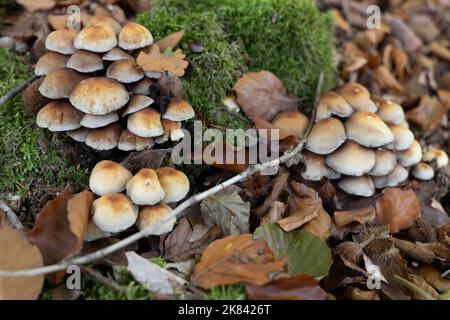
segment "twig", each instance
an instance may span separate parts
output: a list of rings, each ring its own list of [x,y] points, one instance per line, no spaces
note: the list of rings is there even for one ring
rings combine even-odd
[[[121,292],[122,293],[126,291],[126,287],[120,285],[112,279],[105,276],[99,272],[89,267],[82,267],[82,271],[86,273],[92,278],[97,281],[109,287],[113,290],[117,292]]]
[[[0,99],[0,106],[2,106],[11,100],[19,93],[25,89],[28,85],[39,77],[40,76],[35,75],[30,78],[18,86],[12,89],[8,92],[2,97]]]
[[[189,198],[177,207],[168,215],[157,223],[131,235],[112,245],[106,247],[99,250],[83,256],[61,261],[60,263],[39,268],[35,268],[24,270],[18,270],[12,271],[0,270],[0,277],[30,277],[39,275],[48,274],[63,270],[72,265],[83,265],[95,261],[131,244],[151,234],[171,219],[175,217],[180,217],[185,210],[191,206],[216,193],[256,173],[272,167],[277,166],[285,162],[294,156],[302,150],[305,144],[314,122],[316,115],[316,109],[320,94],[324,76],[321,72],[317,86],[315,104],[312,113],[311,119],[303,137],[297,145],[292,149],[288,151],[278,158],[264,163],[251,166],[246,170],[216,186],[201,193],[195,195]]]
[[[24,227],[20,220],[16,215],[12,209],[5,203],[2,201],[0,201],[0,210],[4,212],[6,215],[11,225],[16,229],[20,231],[24,231]]]

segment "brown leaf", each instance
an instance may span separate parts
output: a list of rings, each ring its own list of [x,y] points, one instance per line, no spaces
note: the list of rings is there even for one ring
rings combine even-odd
[[[185,56],[180,49],[170,53],[161,53],[159,48],[157,44],[152,44],[148,52],[141,51],[138,56],[136,60],[137,64],[145,71],[158,72],[164,72],[166,71],[176,76],[180,77],[185,74],[185,70],[189,64],[185,59],[184,61]]]
[[[280,272],[283,268],[285,264],[285,259],[276,261],[272,252],[267,246],[263,239],[253,240],[251,233],[237,236],[229,236],[215,241],[208,246],[204,252],[199,263],[196,265],[194,273],[191,278],[192,283],[205,289],[209,289],[215,286],[229,284],[245,283],[249,284],[264,285],[269,281],[272,273]]]
[[[390,17],[386,17],[386,21],[392,29],[393,35],[400,40],[404,48],[409,52],[414,52],[419,50],[423,45],[422,41],[415,33],[403,20],[398,17],[392,16],[388,16]]]
[[[439,294],[438,293],[424,278],[419,275],[409,273],[408,275],[411,281],[411,282],[434,298],[437,299]],[[413,299],[418,300],[422,300],[423,296],[414,291],[413,292]]]
[[[275,201],[270,207],[266,215],[263,216],[260,222],[261,225],[268,224],[275,222],[281,219],[286,209],[286,205],[282,202],[278,201]]]
[[[169,35],[164,38],[157,41],[156,44],[157,44],[159,48],[161,53],[164,53],[168,48],[175,49],[178,45],[183,37],[186,31],[182,30],[177,32],[176,32]]]
[[[447,110],[448,112],[450,109],[450,91],[448,90],[441,89],[439,90],[438,91],[438,96],[442,104]]]
[[[298,99],[288,96],[286,89],[282,81],[269,71],[261,71],[259,72],[250,72],[243,75],[237,82],[235,88],[237,95],[237,101],[248,118],[254,121],[256,118],[260,118],[266,121],[271,121],[279,112],[296,110],[298,105]]]
[[[418,242],[414,243],[406,240],[398,239],[393,237],[392,240],[397,248],[403,253],[413,259],[419,261],[429,264],[433,262],[436,257],[434,253]]]
[[[326,300],[328,294],[319,286],[319,282],[310,276],[306,275],[297,275],[297,276],[274,279],[264,285],[246,285],[246,294],[252,299],[259,300]]]
[[[420,101],[419,106],[411,110],[406,113],[407,119],[412,122],[419,126],[423,131],[429,132],[433,131],[439,127],[446,113],[446,109],[439,101],[436,97],[423,96]]]
[[[417,274],[421,276],[423,278],[432,286],[438,291],[440,292],[444,292],[450,289],[450,280],[445,278],[441,277],[441,273],[436,269],[430,266],[422,266],[424,267],[420,267],[417,271]]]
[[[100,259],[95,262],[97,264],[103,264],[111,266],[124,266],[128,263],[125,254],[126,252],[139,250],[137,243],[133,243],[128,245],[121,249],[116,251],[113,253]],[[120,241],[119,239],[111,237],[105,237],[88,243],[84,246],[81,252],[82,255],[85,255],[101,249],[108,246],[113,245]]]
[[[399,188],[388,188],[376,202],[376,207],[377,215],[381,222],[389,225],[392,233],[396,233],[413,225],[414,221],[421,215],[421,208],[419,200],[412,190],[403,190]]]
[[[353,222],[357,222],[361,224],[374,220],[376,216],[376,211],[374,207],[368,207],[362,209],[347,211],[336,211],[334,214],[334,220],[337,227],[342,227],[349,224]]]
[[[300,227],[315,218],[319,216],[319,210],[323,210],[322,206],[316,199],[312,198],[302,198],[298,196],[292,196],[289,201],[289,212],[286,217],[282,219],[277,221],[278,225],[285,231],[288,232],[296,229]]]
[[[16,2],[23,6],[25,9],[31,12],[36,11],[40,11],[38,10],[44,11],[52,9],[56,4],[56,0],[16,0]]]
[[[334,19],[334,22],[337,27],[343,30],[348,33],[351,32],[351,27],[345,19],[341,14],[340,11],[334,8],[330,10],[330,11]]]
[[[438,57],[449,62],[450,62],[450,50],[444,46],[436,42],[433,42],[430,46],[429,48],[432,53]]]
[[[389,69],[385,67],[387,66],[381,65],[374,70],[373,75],[374,79],[378,82],[381,87],[387,90],[397,91],[401,91],[403,87],[389,70]]]
[[[139,170],[143,168],[147,168],[156,169],[162,166],[165,159],[167,155],[171,149],[149,149],[151,150],[146,150],[139,152],[132,152],[120,163],[134,174],[136,174]]]
[[[10,271],[34,268],[38,268],[43,266],[43,260],[39,249],[28,241],[24,234],[10,227],[2,227],[0,230],[0,270],[6,270]],[[0,278],[0,300],[32,300],[37,299],[43,287],[44,278],[42,275],[33,277],[20,277]]]
[[[347,287],[346,292],[347,297],[351,300],[380,300],[380,299],[376,291],[370,290],[365,291],[355,287]]]
[[[278,176],[274,179],[273,184],[273,186],[271,192],[262,205],[256,209],[256,213],[258,217],[262,217],[267,211],[269,209],[273,202],[277,201],[281,194],[285,191],[287,184],[287,183],[289,176],[289,172],[285,171],[279,171]]]

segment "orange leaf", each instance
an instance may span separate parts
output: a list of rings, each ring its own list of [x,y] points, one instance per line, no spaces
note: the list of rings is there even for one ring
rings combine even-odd
[[[174,75],[179,77],[183,76],[188,65],[188,62],[184,60],[185,56],[180,49],[176,50],[171,54],[165,53],[161,53],[159,48],[157,44],[152,44],[148,52],[141,51],[138,56],[136,61],[139,66],[145,71],[158,72],[164,72],[166,71]]]
[[[27,10],[31,12],[42,10],[43,11],[49,10],[53,8],[56,4],[56,0],[15,0]]]
[[[166,49],[170,48],[174,49],[179,43],[183,37],[186,31],[182,30],[177,32],[176,32],[169,35],[164,38],[157,41],[156,44],[159,48],[161,53],[165,53]]]
[[[419,126],[423,130],[429,132],[433,131],[439,127],[446,113],[446,109],[439,101],[436,97],[423,96],[420,101],[420,105],[406,113],[407,119]]]
[[[334,214],[334,220],[337,227],[342,227],[349,224],[353,222],[357,222],[361,224],[374,220],[376,216],[376,211],[374,207],[370,207],[360,209],[348,211],[336,211]]]

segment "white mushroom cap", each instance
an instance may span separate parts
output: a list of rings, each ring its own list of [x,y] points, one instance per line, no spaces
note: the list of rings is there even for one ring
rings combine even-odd
[[[95,200],[92,205],[92,213],[93,215],[92,220],[100,230],[113,233],[122,231],[132,226],[136,222],[138,215],[138,207],[131,202],[125,195],[118,193],[103,196]]]
[[[404,111],[401,105],[398,104],[390,101],[385,102],[381,103],[377,112],[378,116],[385,122],[389,124],[399,124],[403,121],[405,120],[405,116]]]
[[[109,66],[106,72],[107,77],[115,79],[123,83],[130,83],[135,82],[141,80],[144,76],[143,72],[137,65],[134,59],[123,59],[114,62]]]
[[[146,77],[139,81],[130,85],[131,92],[135,94],[139,94],[146,95],[150,92],[149,91],[150,86],[154,84],[154,80]]]
[[[369,175],[376,176],[381,176],[389,174],[394,168],[397,162],[395,153],[391,151],[381,148],[379,148],[374,150],[375,154],[375,166],[373,167],[369,173]]]
[[[432,167],[426,163],[420,162],[413,167],[411,172],[414,177],[421,180],[431,180],[434,176],[434,171]]]
[[[122,27],[120,23],[116,20],[110,17],[106,16],[95,16],[90,19],[88,25],[86,26],[101,26],[106,27],[112,30],[117,34],[121,31]]]
[[[111,236],[111,234],[107,232],[105,232],[99,229],[91,219],[88,223],[86,230],[85,237],[84,235],[84,240],[88,242],[95,241],[95,240]]]
[[[164,130],[164,134],[163,135],[156,138],[155,137],[155,142],[159,144],[164,143],[170,139],[172,141],[177,141],[183,138],[184,137],[184,133],[182,129],[181,128],[181,122],[177,122],[165,119],[162,120],[162,125]]]
[[[100,56],[95,53],[83,50],[79,50],[70,57],[67,62],[67,67],[75,70],[79,72],[86,73],[94,72],[103,69],[103,62]]]
[[[340,117],[349,117],[353,113],[353,109],[342,96],[335,92],[329,91],[322,96],[319,102],[317,107],[316,122],[329,117],[334,114]]]
[[[373,181],[375,186],[377,189],[381,189],[387,187],[393,187],[403,182],[407,179],[409,174],[407,170],[405,168],[398,164],[396,164],[396,165],[392,171],[387,175],[383,176],[377,176],[373,177]]]
[[[98,128],[106,126],[119,120],[119,116],[117,112],[114,112],[103,115],[99,115],[85,114],[82,119],[81,121],[81,125],[87,128]]]
[[[73,139],[78,142],[85,142],[90,130],[86,128],[82,127],[80,128],[75,130],[67,131],[67,135]]]
[[[371,149],[366,148],[357,144],[357,143],[350,141],[346,141],[340,148],[331,154],[327,155],[326,160],[326,164],[333,169],[342,174],[353,176],[361,176],[371,171],[371,170],[375,165],[375,152]]]
[[[68,56],[59,53],[53,52],[47,52],[39,58],[35,66],[34,73],[39,76],[46,75],[52,71],[66,67],[66,63],[69,58]]]
[[[185,101],[184,100],[175,98],[170,101],[165,112],[162,116],[163,119],[166,119],[174,121],[182,121],[187,120],[192,118],[196,115],[195,114],[194,110],[190,104]]]
[[[131,114],[128,118],[127,125],[128,130],[132,133],[142,137],[156,137],[162,135],[164,132],[161,121],[160,113],[152,108],[147,108]]]
[[[143,94],[133,94],[130,99],[125,109],[122,114],[122,116],[125,116],[133,113],[146,108],[150,106],[150,105],[154,103],[153,99]]]
[[[355,112],[345,123],[345,127],[348,139],[355,141],[364,146],[369,147],[378,147],[390,143],[394,140],[394,136],[389,128],[376,114],[369,112]]]
[[[402,121],[398,123],[398,125],[403,127],[409,129],[409,125],[407,121],[406,120],[405,118],[403,121],[402,119]]]
[[[371,197],[375,192],[375,187],[371,177],[365,176],[359,177],[344,177],[338,181],[338,187],[344,191],[349,194],[365,197]]]
[[[423,161],[430,162],[434,160],[436,161],[437,168],[442,168],[448,166],[449,162],[449,158],[445,151],[444,151],[440,149],[433,149],[431,150],[426,152],[423,156]]]
[[[68,98],[76,86],[81,82],[87,77],[79,73],[74,70],[67,68],[62,68],[50,72],[44,79],[39,87],[39,92],[45,97],[52,99],[61,99]]]
[[[389,128],[393,134],[394,135],[393,148],[397,150],[405,150],[411,147],[412,144],[414,140],[414,136],[412,132],[410,130],[399,125],[389,125]]]
[[[408,167],[414,165],[418,163],[422,160],[422,149],[420,143],[416,140],[414,140],[414,141],[410,148],[406,150],[402,151],[398,151],[396,152],[397,156],[397,160],[399,164],[405,167]]]
[[[160,203],[160,204],[152,206],[145,206],[140,209],[138,219],[136,223],[139,230],[143,230],[157,224],[164,219],[172,210],[169,206],[164,203]],[[151,229],[150,235],[161,235],[170,232],[173,228],[176,222],[176,218],[172,217],[166,222],[160,226],[155,230]]]
[[[159,181],[155,170],[147,168],[142,169],[135,175],[129,180],[126,186],[127,194],[135,204],[142,205],[153,205],[159,203],[164,197],[165,193]]]
[[[152,71],[144,71],[144,75],[149,78],[153,79],[157,79],[161,78],[162,74],[162,72]]]
[[[349,83],[342,88],[339,92],[344,99],[349,103],[351,107],[357,111],[377,112],[377,107],[374,102],[370,98],[370,94],[368,90],[360,84],[356,83]]]
[[[133,59],[133,57],[129,54],[123,50],[117,47],[115,47],[103,55],[102,59],[106,61],[116,61],[124,59]]]
[[[306,143],[305,148],[310,151],[317,154],[328,154],[339,148],[346,139],[346,135],[344,127],[342,123],[338,119],[332,118],[327,118],[321,120],[314,125],[310,133]]]
[[[323,155],[318,155],[308,151],[303,152],[304,159],[305,169],[300,175],[306,180],[313,181],[319,181],[323,178],[333,179],[337,179],[341,177],[340,173],[337,172],[326,165],[325,158]]]
[[[186,175],[182,172],[172,168],[168,167],[163,167],[156,170],[160,184],[164,190],[165,195],[163,201],[163,202],[167,203],[176,202],[182,200],[187,194],[189,192],[190,186],[189,180]]]
[[[60,30],[57,30],[50,33],[47,37],[45,43],[45,47],[47,50],[56,52],[67,55],[73,54],[76,50],[74,46],[74,40],[78,33],[78,30],[72,29],[64,29]]]
[[[118,36],[119,42],[118,44],[120,48],[127,50],[133,50],[141,48],[148,46],[153,43],[153,39],[152,35],[148,29],[143,26],[139,24],[130,22],[125,25],[120,32]]]
[[[136,135],[132,133],[127,130],[123,130],[119,139],[118,146],[116,147],[120,150],[127,151],[135,151],[133,150],[140,151],[150,148],[154,145],[154,143],[153,139],[149,137],[147,138],[141,137]]]
[[[117,40],[116,35],[113,30],[107,27],[100,25],[93,25],[82,29],[74,39],[74,47],[77,49],[81,49],[93,52],[101,53],[109,51],[117,45]]]
[[[296,111],[284,111],[286,112],[281,112],[272,120],[272,124],[278,128],[281,129],[289,135],[293,135],[298,138],[302,138],[307,126],[308,126],[309,120],[303,113]]]
[[[117,147],[118,143],[121,133],[121,128],[118,123],[114,123],[104,127],[90,130],[89,134],[87,135],[85,143],[92,148],[98,150],[110,150]]]
[[[89,187],[92,192],[100,196],[114,193],[118,193],[125,190],[127,182],[132,178],[132,173],[127,169],[121,165],[115,162],[108,160],[104,160],[97,163],[91,172],[89,183]]]
[[[62,131],[73,130],[77,129],[81,127],[80,122],[81,118],[83,117],[83,113],[76,109],[68,102],[60,100],[56,100],[51,102],[46,105],[38,112],[36,122],[38,126],[42,128],[46,128],[51,131]]]

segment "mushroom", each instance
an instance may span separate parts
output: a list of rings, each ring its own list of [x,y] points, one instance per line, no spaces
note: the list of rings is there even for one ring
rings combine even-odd
[[[149,235],[161,235],[170,232],[173,228],[176,222],[176,218],[172,217],[158,227],[158,229],[154,230],[151,227],[156,225],[170,214],[172,210],[166,203],[161,203],[156,205],[150,206],[145,206],[140,209],[138,217],[136,224],[139,230],[149,229]]]
[[[143,168],[135,175],[128,181],[126,186],[127,194],[134,203],[140,205],[153,205],[159,203],[165,197],[165,192],[162,187],[158,179],[156,171],[152,169]]]
[[[94,128],[98,128],[106,126],[119,120],[119,116],[116,111],[111,113],[106,114],[102,115],[99,115],[85,114],[81,120],[81,125],[84,127],[94,129]]]
[[[174,121],[182,121],[190,119],[194,117],[195,113],[191,105],[185,101],[181,99],[173,98],[169,103],[165,112],[162,116],[163,119],[166,119]]]
[[[394,136],[389,128],[375,113],[369,112],[355,112],[345,123],[345,128],[348,139],[352,140],[366,147],[378,147],[390,143],[394,141]]]
[[[445,151],[444,151],[440,149],[432,149],[423,154],[423,161],[428,162],[436,161],[436,164],[437,168],[441,168],[446,167],[449,163],[449,158]]]
[[[145,149],[150,148],[154,145],[154,142],[152,138],[148,137],[147,138],[138,136],[132,133],[127,130],[123,130],[121,134],[119,139],[117,148],[120,150],[127,151],[141,151]]]
[[[405,120],[405,116],[403,108],[398,104],[390,101],[386,101],[386,102],[381,103],[377,112],[377,114],[382,120],[388,124],[394,124],[398,125],[403,121]]]
[[[429,180],[433,178],[434,176],[434,171],[432,167],[428,164],[423,162],[420,162],[413,167],[411,171],[412,175],[416,178],[422,180]]]
[[[126,83],[131,83],[140,80],[144,77],[143,71],[138,67],[134,59],[123,59],[114,62],[109,66],[106,72],[107,77],[118,80],[119,82]]]
[[[62,131],[73,130],[77,129],[81,127],[80,121],[83,116],[83,113],[76,109],[68,102],[60,100],[56,100],[49,103],[42,108],[38,113],[36,122],[38,126],[42,128],[46,128],[51,131]]]
[[[339,90],[340,95],[348,102],[351,107],[357,111],[377,112],[377,107],[374,102],[370,98],[370,94],[368,90],[360,84],[356,83],[349,83]]]
[[[112,49],[117,45],[117,40],[116,35],[113,30],[107,27],[100,25],[91,25],[91,26],[83,28],[76,36],[74,40],[74,47],[77,49],[82,49],[93,52],[102,53],[107,52]]]
[[[272,124],[278,128],[281,129],[289,135],[293,135],[298,138],[302,138],[308,124],[309,120],[303,113],[296,111],[288,111],[284,112],[280,112],[272,121]]]
[[[72,29],[60,29],[62,30],[57,30],[50,33],[47,37],[45,43],[45,47],[47,50],[57,52],[62,54],[67,55],[73,54],[76,50],[74,46],[74,40],[78,34],[78,30]]]
[[[59,53],[53,52],[47,52],[39,58],[35,66],[34,73],[39,76],[46,75],[51,72],[55,70],[64,68],[69,58],[68,56]]]
[[[371,177],[365,176],[361,176],[359,177],[344,177],[340,179],[338,183],[338,187],[344,191],[349,194],[365,197],[371,197],[375,192],[375,187]]]
[[[326,156],[326,164],[333,169],[342,174],[353,176],[361,176],[371,171],[375,164],[376,157],[375,156],[375,152],[371,149],[363,147],[352,141],[346,141],[338,150]]]
[[[353,113],[353,109],[342,96],[335,92],[329,91],[322,96],[318,104],[317,109],[316,118],[316,122],[334,115],[341,117],[349,117]]]
[[[317,154],[328,154],[339,148],[343,144],[347,137],[345,131],[343,124],[337,119],[333,118],[327,118],[321,120],[314,125],[310,133],[306,143],[305,148],[310,151]]]
[[[181,128],[181,123],[165,119],[161,120],[164,131],[164,134],[156,138],[155,137],[155,142],[159,144],[160,144],[164,143],[170,139],[172,141],[177,141],[181,140],[184,136],[184,132]]]
[[[127,182],[133,177],[130,171],[121,165],[115,162],[108,160],[104,160],[97,163],[91,172],[89,183],[89,187],[92,192],[100,196],[113,193],[118,193],[125,190]]]
[[[319,181],[323,178],[333,179],[337,179],[341,177],[340,173],[337,172],[326,165],[325,157],[322,155],[318,155],[308,151],[303,154],[304,158],[305,170],[300,175],[305,179],[311,181]]]
[[[182,200],[186,196],[189,191],[190,186],[189,181],[186,175],[182,172],[177,170],[170,167],[163,167],[156,170],[159,181],[161,185],[164,190],[165,196],[164,194],[163,202],[167,203],[176,202]]]
[[[100,56],[95,53],[83,50],[79,50],[70,57],[67,62],[67,67],[75,70],[82,73],[88,73],[97,71],[103,69],[103,62]]]
[[[152,35],[148,29],[141,25],[133,22],[129,22],[123,27],[118,36],[118,43],[119,47],[125,50],[133,50],[145,47],[150,45],[153,43],[153,39]]]
[[[85,142],[90,130],[87,128],[81,127],[81,128],[74,130],[67,131],[67,135],[71,137],[73,139],[78,142]]]
[[[85,241],[90,242],[95,241],[95,240],[111,236],[111,234],[107,232],[105,232],[99,229],[91,219],[88,223],[86,228],[86,232],[84,238]]]
[[[156,137],[162,135],[164,132],[161,121],[161,117],[159,112],[152,108],[147,108],[136,112],[132,114],[128,117],[127,126],[128,130],[132,133],[142,137]]]
[[[114,123],[109,125],[105,127],[93,129],[87,135],[85,143],[94,149],[99,150],[110,150],[117,147],[118,143],[121,133],[121,128],[118,123]]]
[[[116,61],[124,59],[133,59],[133,57],[129,54],[123,50],[117,47],[114,48],[107,52],[103,55],[102,59],[106,61]]]
[[[150,86],[154,84],[154,81],[151,79],[146,77],[141,80],[135,83],[132,83],[130,86],[131,92],[135,94],[139,94],[148,95],[149,93]]]
[[[394,136],[394,141],[390,144],[392,144],[392,148],[396,150],[405,150],[411,147],[412,144],[414,140],[414,136],[412,132],[410,130],[399,125],[389,125],[389,127]]]
[[[389,174],[394,168],[397,162],[395,153],[391,151],[387,150],[383,148],[379,148],[375,150],[374,149],[375,155],[375,165],[368,174],[374,176],[381,176]]]
[[[414,140],[410,148],[407,149],[402,151],[398,151],[396,152],[397,156],[397,160],[399,164],[405,167],[408,167],[414,165],[418,163],[422,160],[422,149],[420,143],[416,140]]]
[[[115,34],[117,34],[121,31],[122,27],[120,23],[116,20],[110,17],[106,16],[94,16],[89,22],[86,26],[101,26],[106,27],[114,31]]]
[[[133,113],[146,108],[153,104],[154,100],[151,98],[143,94],[133,94],[130,99],[125,109],[122,114],[122,116],[125,116]]]
[[[381,189],[387,187],[393,187],[403,182],[407,179],[409,174],[407,170],[402,166],[398,164],[396,164],[394,168],[389,174],[382,176],[374,176],[373,179],[374,184],[377,189]]]
[[[61,99],[68,98],[75,87],[87,77],[79,73],[72,69],[66,68],[62,68],[50,72],[44,79],[39,87],[39,92],[45,97],[52,99]]]

